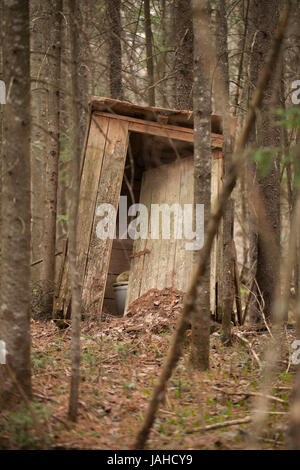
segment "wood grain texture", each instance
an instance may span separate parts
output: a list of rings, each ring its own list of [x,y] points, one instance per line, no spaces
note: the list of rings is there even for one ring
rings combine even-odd
[[[122,121],[125,121],[129,123],[129,130],[133,132],[144,134],[154,135],[164,137],[169,140],[169,144],[172,146],[171,140],[176,140],[188,142],[193,142],[194,138],[193,129],[167,124],[162,124],[158,122],[145,121],[128,116],[124,116],[116,114],[111,114],[102,112],[95,112],[94,115]],[[222,149],[223,138],[221,134],[219,134],[212,132],[211,134],[212,148],[217,149]]]
[[[93,208],[93,219],[86,265],[82,288],[82,306],[84,311],[87,315],[92,314],[100,314],[102,307],[106,282],[112,246],[112,239],[108,238],[104,240],[98,238],[96,234],[96,227],[99,219],[96,215],[96,208],[102,203],[112,204],[117,211],[127,151],[128,141],[128,123],[116,120],[109,120],[105,149],[100,177],[98,180],[98,189],[96,192],[96,197],[95,204]]]
[[[222,239],[219,228],[218,232],[213,242],[213,246],[211,252],[211,267],[210,290],[211,294],[210,299],[210,306],[212,314],[217,314],[216,310],[217,308],[217,292],[218,278],[220,270],[218,266],[221,262],[219,257],[223,247],[220,246]],[[221,190],[222,182],[223,162],[221,158],[219,158],[219,151],[215,150],[213,153],[213,157],[211,167],[211,207],[213,211]]]
[[[80,198],[78,212],[77,233],[78,255],[78,266],[80,281],[82,283],[85,271],[87,255],[90,241],[90,234],[94,217],[95,203],[95,196],[98,187],[106,141],[106,137],[108,126],[108,119],[93,116],[90,123],[89,133],[87,137],[86,150],[82,159],[82,173],[80,187]],[[66,318],[69,307],[71,298],[69,282],[69,261],[67,256],[64,266],[58,299],[56,303],[56,310],[62,310]]]
[[[132,258],[131,263],[128,291],[126,300],[125,315],[128,306],[131,302],[140,296],[141,281],[142,281],[144,262],[146,257],[148,257],[151,253],[146,252],[144,255]],[[152,192],[151,179],[148,175],[148,172],[144,172],[142,179],[140,198],[140,203],[143,203],[147,208],[149,214],[149,210],[151,202]],[[142,239],[140,238],[134,241],[133,252],[144,252],[148,247],[148,239]],[[149,228],[149,221],[148,226]]]
[[[143,119],[147,121],[160,121],[164,117],[168,117],[168,122],[179,127],[188,127],[193,128],[194,119],[193,112],[189,110],[179,110],[146,106],[139,106],[128,102],[102,97],[97,97],[95,96],[91,98],[90,107],[93,111],[104,111],[113,114],[118,114]],[[211,115],[211,124],[212,132],[221,133],[221,116],[217,115]],[[232,133],[235,129],[236,118],[232,116]]]
[[[185,239],[183,234],[183,238],[176,241],[175,265],[174,280],[174,284],[176,288],[184,292],[187,291],[192,275],[194,264],[194,260],[193,251],[186,250],[186,243],[191,241]],[[180,202],[179,200],[183,212],[185,204],[193,204],[193,189],[194,185],[193,170],[193,158],[182,159],[180,166]]]
[[[186,239],[174,239],[174,214],[170,213],[170,239],[162,239],[162,221],[160,215],[159,239],[152,239],[153,228],[151,228],[151,214],[149,210],[149,239],[142,242],[137,240],[134,246],[134,251],[139,251],[146,248],[150,250],[150,254],[132,260],[127,303],[129,305],[134,300],[152,288],[162,289],[166,287],[174,287],[185,292],[189,284],[193,269],[193,253],[185,249]],[[150,204],[167,204],[171,207],[173,203],[187,204],[193,204],[193,158],[186,158],[148,170],[144,174],[140,202],[144,204],[150,209]]]

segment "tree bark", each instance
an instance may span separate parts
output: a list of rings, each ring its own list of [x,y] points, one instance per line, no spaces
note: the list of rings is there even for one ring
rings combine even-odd
[[[205,0],[193,0],[194,53],[194,87],[193,94],[194,116],[194,204],[204,204],[204,226],[205,230],[210,213],[211,191],[211,111],[210,74],[207,65],[210,60],[209,54],[210,30],[209,2]],[[191,359],[194,367],[205,371],[209,366],[210,307],[210,263],[207,262],[206,269],[200,284],[195,288],[197,292],[191,317],[192,329],[192,350]],[[199,252],[195,251],[195,261],[199,263]]]
[[[79,110],[80,114],[80,149],[83,148],[86,127],[89,91],[89,67],[88,67],[90,56],[89,30],[90,12],[91,6],[88,1],[86,5],[83,1],[80,5],[80,32],[79,55],[78,78],[80,97],[80,106]]]
[[[146,50],[146,54],[147,58],[146,60],[147,64],[148,86],[148,102],[150,106],[155,106],[155,98],[154,75],[154,64],[153,59],[152,36],[151,21],[150,8],[150,4],[149,0],[144,0],[144,4],[145,26]]]
[[[61,50],[61,32],[62,10],[62,0],[52,0],[49,6],[50,42],[48,58],[48,77],[49,81],[48,94],[48,136],[46,160],[45,195],[44,218],[43,247],[42,256],[43,260],[42,269],[43,291],[43,313],[49,318],[51,318],[53,307],[53,302],[55,278],[55,260],[56,238],[57,202],[58,174],[58,167],[60,148],[60,111],[59,107],[60,103],[60,72]]]
[[[252,212],[252,233],[251,240],[252,266],[255,266],[255,258],[257,258],[256,265],[256,279],[259,290],[257,294],[259,302],[263,304],[266,318],[271,318],[271,306],[278,273],[278,258],[280,251],[280,159],[277,155],[273,161],[272,167],[268,174],[263,178],[257,172],[256,176],[263,202],[265,206],[267,217],[274,234],[277,250],[273,250],[278,255],[272,257],[268,256],[263,248],[263,242],[255,225],[260,222],[255,220],[255,216]],[[256,84],[266,56],[270,48],[279,17],[277,0],[251,0],[249,12],[249,22],[250,42],[252,49],[250,68],[250,87]],[[252,136],[251,141],[258,148],[280,146],[280,129],[275,128],[270,109],[280,103],[279,90],[274,88],[274,77],[266,89],[260,112],[256,129]],[[255,303],[251,309],[250,319],[255,322],[261,317],[259,305]]]
[[[174,71],[176,78],[175,84],[176,90],[175,104],[177,109],[193,109],[193,94],[192,90],[193,86],[193,21],[191,4],[191,0],[174,0],[174,37],[175,58]]]
[[[0,5],[0,60],[0,80],[4,80],[3,67],[3,27],[2,23],[3,19],[3,3],[1,0]],[[2,156],[3,136],[3,107],[4,105],[0,103],[0,174],[1,176],[2,174]],[[0,176],[0,213],[1,215],[2,195],[2,177]],[[2,244],[1,232],[2,222],[2,217],[0,217],[0,254],[1,256],[2,248],[1,250]],[[1,287],[1,277],[0,279],[0,289]]]
[[[121,35],[121,19],[120,12],[121,4],[120,0],[106,0],[107,12],[108,34],[109,48],[110,46],[109,57],[109,66],[110,88],[110,92],[111,98],[123,100],[122,70],[122,58]]]
[[[47,135],[47,90],[46,79],[47,59],[46,55],[48,39],[45,33],[47,30],[47,15],[45,3],[40,0],[32,0],[30,3],[31,15],[31,32],[30,36],[31,48],[31,114],[32,119],[31,134],[31,261],[41,258],[42,254],[45,190],[44,180],[45,176],[45,159]],[[31,269],[31,281],[41,281],[41,270],[42,266],[39,265]]]
[[[226,15],[226,2],[223,0],[217,0],[216,7],[216,45],[218,62],[217,73],[217,82],[216,87],[217,105],[222,116],[223,130],[223,178],[226,177],[231,159],[231,131],[230,127],[231,120],[229,94],[229,81],[228,48],[227,43],[228,29]],[[218,304],[222,306],[222,339],[225,344],[229,345],[231,341],[231,319],[233,308],[233,291],[234,293],[232,270],[233,263],[232,248],[232,243],[233,213],[231,200],[229,200],[223,217],[222,232],[223,255],[221,265],[221,278],[218,283],[221,296],[218,296]]]
[[[3,46],[4,64],[4,80],[10,90],[9,97],[4,109],[4,131],[5,141],[3,147],[2,176],[2,255],[1,270],[2,280],[1,287],[0,338],[5,341],[8,353],[7,360],[8,367],[1,366],[1,399],[7,403],[14,395],[18,395],[18,389],[8,373],[12,372],[24,394],[31,397],[30,324],[30,291],[29,287],[30,269],[30,55],[29,32],[29,2],[25,0],[17,0],[13,2],[4,0],[4,19],[3,23],[5,39]]]
[[[79,275],[77,268],[77,223],[79,200],[80,170],[80,138],[79,133],[80,123],[80,119],[78,98],[79,94],[78,77],[78,66],[77,62],[79,49],[78,38],[79,29],[78,24],[79,13],[77,0],[68,0],[70,19],[70,37],[71,59],[71,79],[72,101],[71,112],[72,116],[71,147],[73,152],[72,157],[72,185],[70,207],[69,234],[69,252],[71,293],[72,297],[71,302],[71,317],[72,321],[71,330],[71,359],[72,363],[71,382],[69,405],[69,418],[73,421],[77,421],[80,377],[80,331],[81,309],[81,289]]]

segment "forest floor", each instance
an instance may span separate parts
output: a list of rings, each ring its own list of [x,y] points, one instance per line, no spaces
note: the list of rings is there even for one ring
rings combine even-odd
[[[140,426],[160,370],[165,357],[181,306],[182,299],[180,293],[175,292],[170,300],[165,294],[151,296],[134,309],[129,317],[121,318],[106,316],[105,321],[82,321],[81,344],[81,384],[78,423],[71,423],[67,418],[69,386],[71,370],[70,355],[70,328],[60,330],[53,322],[32,321],[32,331],[33,345],[32,356],[34,400],[29,408],[24,406],[0,414],[0,449],[130,449]],[[189,361],[190,330],[186,335],[183,355],[168,385],[164,402],[161,406],[148,442],[148,449],[246,449],[253,429],[251,423],[203,431],[204,427],[250,416],[257,399],[255,395],[260,389],[262,374],[255,353],[263,361],[264,349],[270,338],[268,331],[255,331],[248,327],[238,329],[234,326],[233,331],[248,339],[252,348],[234,335],[232,345],[228,347],[222,345],[218,328],[211,334],[210,357],[210,369],[206,372],[194,372]],[[289,328],[285,331],[286,341],[286,354],[271,390],[273,398],[269,401],[263,429],[258,442],[261,449],[285,449],[288,424],[288,410],[294,376],[294,371],[289,361],[290,354],[287,350],[294,339],[294,330]]]

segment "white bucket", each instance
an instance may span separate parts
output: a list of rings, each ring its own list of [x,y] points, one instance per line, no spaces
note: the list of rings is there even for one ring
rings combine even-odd
[[[118,314],[123,317],[125,308],[128,285],[127,283],[125,284],[117,283],[113,285],[114,294],[116,302]]]

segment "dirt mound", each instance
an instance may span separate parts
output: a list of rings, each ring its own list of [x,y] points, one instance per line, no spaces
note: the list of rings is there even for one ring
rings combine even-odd
[[[117,321],[117,325],[115,325],[116,320],[111,321],[108,329],[110,334],[115,330],[119,333],[126,333],[132,335],[151,334],[160,334],[174,329],[179,315],[183,306],[183,292],[176,289],[167,288],[162,290],[151,289],[130,304],[127,311],[127,315]],[[107,330],[104,328],[103,333]]]
[[[158,314],[164,314],[168,316],[173,313],[178,313],[181,309],[183,305],[183,294],[180,290],[169,288],[162,290],[152,289],[131,303],[128,308],[127,313],[127,317],[139,315]]]

